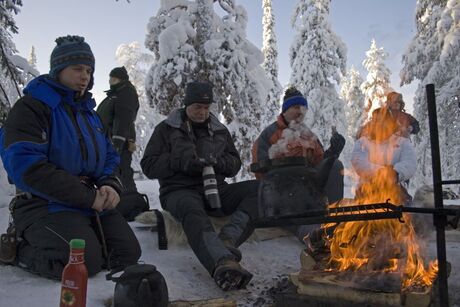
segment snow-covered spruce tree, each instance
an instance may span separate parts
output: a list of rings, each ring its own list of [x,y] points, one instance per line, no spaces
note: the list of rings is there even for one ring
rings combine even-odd
[[[31,46],[31,50],[29,55],[28,62],[30,65],[32,67],[36,69],[37,57],[36,58],[35,47],[33,46]]]
[[[454,98],[460,94],[460,56],[459,52],[460,48],[460,1],[448,0],[437,25],[438,36],[442,46],[440,51],[439,60],[434,63],[427,76],[426,81],[429,83],[434,83],[436,88],[438,88],[436,95],[438,114],[438,122],[440,133],[441,159],[441,163],[443,178],[448,179],[458,179],[460,172],[460,136],[459,121],[460,117],[459,108]]]
[[[345,104],[339,97],[336,87],[340,82],[341,77],[346,71],[346,47],[339,37],[332,31],[328,20],[330,0],[300,0],[296,6],[292,19],[292,25],[297,31],[294,41],[290,49],[290,62],[292,69],[290,83],[298,88],[307,98],[309,105],[309,110],[307,114],[307,123],[318,136],[324,147],[328,147],[331,134],[331,127],[335,126],[338,132],[347,137],[347,127],[345,113]],[[342,158],[343,162],[349,160],[346,154],[349,150],[345,150]],[[347,140],[347,148],[351,142]]]
[[[9,111],[14,102],[20,97],[20,90],[19,85],[25,81],[22,78],[21,71],[18,70],[11,59],[13,55],[17,51],[12,40],[12,33],[19,33],[14,18],[14,14],[18,14],[20,10],[19,7],[23,5],[21,0],[0,0],[0,68],[1,72],[0,85],[0,125],[4,122]]]
[[[247,14],[243,7],[234,4],[233,0],[222,0],[218,3],[226,13],[221,17],[216,14],[213,4],[208,0],[194,2],[177,0],[175,1],[163,1],[157,15],[149,20],[149,32],[146,39],[146,46],[156,54],[157,60],[150,70],[147,79],[147,96],[161,114],[166,115],[174,108],[180,106],[186,83],[195,79],[210,81],[214,86],[215,111],[221,113],[232,134],[245,166],[239,176],[246,177],[249,173],[247,169],[250,161],[250,151],[252,143],[260,131],[263,106],[267,96],[267,92],[271,85],[260,65],[263,61],[263,55],[255,46],[246,39]],[[202,25],[206,25],[206,33],[199,33]],[[199,18],[207,18],[211,23],[201,22]],[[208,10],[198,5],[205,6]],[[200,55],[204,51],[204,57]]]
[[[357,134],[358,129],[362,126],[366,117],[366,113],[364,109],[364,105],[365,99],[364,95],[361,90],[360,87],[364,80],[356,69],[352,66],[350,70],[348,70],[346,76],[343,77],[341,83],[340,96],[346,104],[346,114],[348,125],[348,135],[351,140],[355,139]]]
[[[192,79],[191,74],[195,72],[197,68],[197,51],[194,45],[196,34],[195,26],[196,4],[186,0],[162,0],[159,10],[156,16],[150,18],[147,28],[147,34],[145,42],[145,47],[154,53],[156,60],[149,70],[146,81],[146,94],[150,104],[155,107],[161,114],[166,115],[172,110],[181,105],[180,97],[183,97],[185,86],[188,81]]]
[[[117,62],[126,68],[131,82],[136,88],[139,98],[139,109],[135,125],[136,129],[136,141],[137,149],[133,156],[133,169],[141,174],[140,161],[144,153],[144,150],[149,140],[154,128],[163,118],[148,102],[145,92],[145,80],[149,67],[154,63],[154,57],[150,54],[142,51],[139,42],[132,42],[128,44],[122,44],[117,48],[116,53]]]
[[[365,110],[367,113],[367,118],[369,118],[374,110],[382,106],[386,100],[386,94],[391,91],[390,82],[390,71],[385,64],[385,60],[388,56],[383,47],[378,48],[374,39],[372,39],[370,48],[366,53],[366,58],[362,63],[368,72],[366,79],[361,85],[361,89],[365,96]]]
[[[417,32],[403,57],[404,66],[401,72],[401,84],[407,84],[416,79],[421,80],[414,99],[414,115],[420,121],[421,131],[414,139],[417,153],[418,165],[424,167],[419,167],[415,178],[412,182],[415,188],[425,184],[432,184],[431,152],[429,138],[428,116],[425,85],[431,83],[435,84],[438,119],[439,137],[441,153],[441,163],[443,175],[443,179],[454,179],[458,177],[460,167],[457,162],[460,156],[459,126],[458,128],[459,112],[455,99],[460,91],[459,69],[460,63],[460,56],[458,52],[460,45],[460,24],[458,12],[460,8],[458,1],[418,1],[416,11],[416,18]]]
[[[249,176],[248,166],[251,160],[251,146],[261,131],[262,117],[265,113],[266,97],[271,84],[260,64],[263,62],[263,55],[257,47],[247,40],[245,35],[247,20],[246,10],[241,6],[235,5],[232,10],[228,10],[228,15],[224,16],[216,32],[212,33],[211,38],[206,44],[206,57],[210,64],[210,81],[221,91],[220,96],[223,103],[222,114],[232,134],[243,163],[243,168],[239,175],[242,179]]]
[[[278,80],[278,65],[277,60],[278,56],[276,35],[274,31],[275,23],[272,7],[272,0],[263,0],[262,8],[263,6],[263,43],[262,52],[264,56],[264,61],[262,66],[272,83],[271,88],[268,93],[265,112],[263,119],[264,126],[266,126],[273,121],[276,116],[280,111],[280,97],[282,93],[282,87]]]
[[[17,51],[15,45],[12,40],[12,35],[19,32],[14,19],[14,15],[19,13],[22,0],[0,0],[0,127],[2,126],[11,107],[20,96],[22,88],[26,81],[25,77],[28,71],[32,70],[24,59],[15,54]],[[0,168],[0,194],[4,195],[13,192],[12,186],[8,184],[6,173],[1,163]]]

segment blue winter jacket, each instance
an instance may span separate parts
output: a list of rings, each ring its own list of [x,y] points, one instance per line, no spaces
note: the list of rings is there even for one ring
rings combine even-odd
[[[20,190],[27,192],[28,198],[37,201],[28,201],[27,205],[35,208],[18,208],[20,212],[27,214],[31,210],[36,212],[37,206],[46,205],[48,213],[66,210],[81,211],[86,214],[93,214],[92,205],[96,195],[94,186],[110,185],[120,193],[122,188],[116,175],[120,159],[103,131],[103,124],[94,110],[95,102],[90,92],[79,100],[75,100],[75,92],[45,75],[33,79],[24,90],[24,95],[12,108],[0,133],[0,153],[5,168],[11,180]]]

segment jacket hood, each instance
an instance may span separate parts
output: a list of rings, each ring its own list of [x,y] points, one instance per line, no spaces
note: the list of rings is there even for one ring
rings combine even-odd
[[[45,74],[37,77],[30,81],[23,91],[24,95],[29,95],[53,108],[57,107],[62,101],[64,101],[71,105],[84,110],[92,110],[97,105],[92,97],[92,93],[86,92],[84,97],[77,102],[74,98],[77,92],[50,78],[49,75]]]

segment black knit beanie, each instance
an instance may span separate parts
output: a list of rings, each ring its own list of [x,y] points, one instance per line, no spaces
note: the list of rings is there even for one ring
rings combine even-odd
[[[114,77],[119,79],[123,81],[128,80],[129,80],[129,76],[127,72],[127,71],[124,66],[120,67],[113,68],[109,75],[110,77]]]
[[[88,89],[91,89],[93,82],[93,77],[95,66],[95,59],[90,47],[84,40],[84,37],[73,35],[74,36],[69,35],[62,37],[58,37],[55,41],[57,44],[51,53],[50,62],[50,69],[49,73],[50,77],[56,79],[60,71],[68,66],[82,64],[90,66],[93,71]]]
[[[185,97],[183,102],[185,106],[192,105],[190,104],[197,103],[210,104],[213,102],[213,98],[212,85],[207,82],[201,82],[195,81],[187,84],[185,92]]]

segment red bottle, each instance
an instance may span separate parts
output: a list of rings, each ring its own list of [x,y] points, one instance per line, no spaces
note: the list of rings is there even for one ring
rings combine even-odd
[[[65,267],[62,274],[61,285],[60,307],[65,307],[69,306],[74,307],[86,307],[86,298],[88,274],[86,266],[84,262],[84,257],[85,241],[81,239],[72,239],[70,242],[70,255],[68,264]]]

